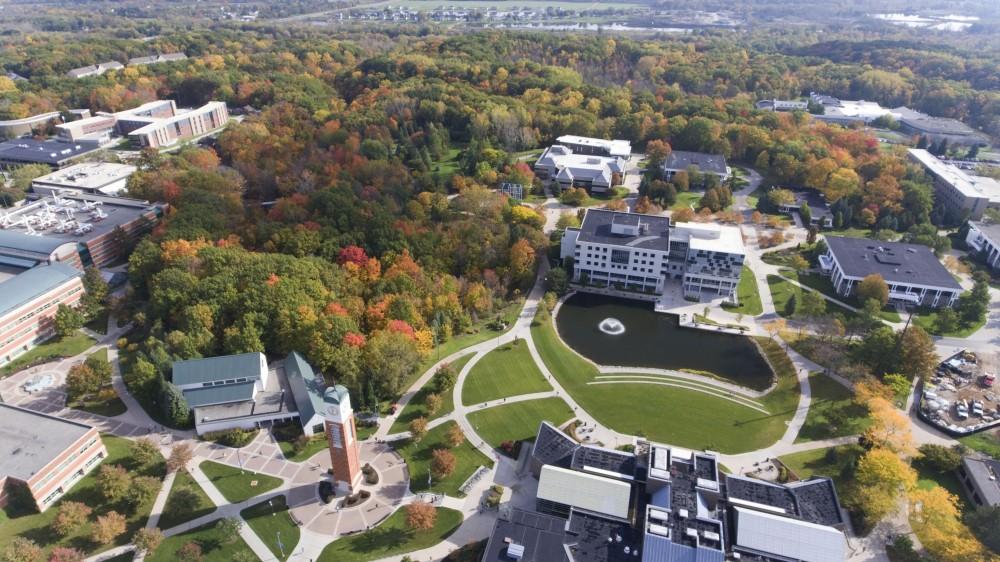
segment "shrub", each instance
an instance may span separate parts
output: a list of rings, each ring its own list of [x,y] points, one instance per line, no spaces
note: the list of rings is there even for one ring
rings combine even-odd
[[[202,439],[220,444],[225,446],[238,448],[246,446],[253,440],[257,433],[255,430],[235,428],[232,429],[207,433],[202,436]]]

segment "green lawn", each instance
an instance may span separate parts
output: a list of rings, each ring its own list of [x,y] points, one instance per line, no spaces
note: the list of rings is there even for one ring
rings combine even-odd
[[[459,488],[472,473],[480,466],[492,467],[493,462],[467,441],[456,447],[452,447],[447,441],[447,433],[451,427],[456,426],[456,422],[450,421],[431,429],[418,443],[411,440],[398,441],[393,444],[406,461],[410,476],[410,487],[413,492],[432,491],[460,497]],[[456,457],[456,467],[452,474],[442,480],[433,480],[429,489],[427,483],[433,451],[439,448],[449,449]]]
[[[801,302],[803,289],[788,280],[798,280],[798,276],[795,271],[788,269],[782,269],[782,276],[768,275],[767,280],[776,312],[786,318],[791,318],[795,315],[790,309],[789,300],[794,298],[796,303]],[[826,309],[828,314],[836,312],[844,315],[845,319],[858,315],[854,311],[834,303],[827,301]],[[802,281],[803,285],[808,285]]]
[[[129,514],[121,507],[108,504],[97,488],[95,476],[100,467],[96,467],[93,471],[82,478],[58,501],[43,513],[20,509],[13,503],[0,511],[0,547],[7,544],[15,535],[31,539],[44,549],[46,557],[51,549],[57,546],[74,547],[89,556],[116,546],[127,544],[136,530],[144,526],[152,506],[153,500],[141,505],[135,513]],[[127,516],[127,530],[109,546],[97,546],[89,540],[90,525],[86,524],[79,530],[64,538],[57,537],[51,530],[50,525],[57,514],[59,506],[66,501],[80,502],[92,508],[91,521],[113,510]],[[101,464],[120,464],[133,475],[147,475],[162,479],[165,474],[165,463],[161,460],[149,468],[141,469],[131,461],[129,450],[130,441],[110,435],[101,435],[109,454]]]
[[[611,191],[607,193],[597,194],[589,194],[579,206],[580,207],[587,207],[606,204],[611,201],[625,198],[629,193],[626,188],[618,186],[619,187],[613,187]]]
[[[102,399],[97,396],[92,396],[85,400],[79,400],[66,404],[71,408],[107,417],[112,417],[120,415],[126,412],[127,408],[109,384],[109,386],[105,388],[112,391],[108,399]],[[107,348],[101,348],[89,357],[97,357],[106,363],[108,362],[108,352]]]
[[[541,421],[548,421],[559,427],[573,417],[573,412],[559,396],[541,399],[525,401],[486,409],[471,413],[467,418],[480,436],[490,445],[497,449],[504,441],[532,440],[536,435]]]
[[[390,434],[407,431],[410,422],[419,417],[427,417],[427,412],[425,404],[427,395],[432,392],[428,385],[424,385],[413,397],[405,407],[389,430]],[[454,404],[451,392],[447,395],[442,397],[442,405],[437,414],[429,419],[434,419],[451,413],[454,409]],[[470,353],[452,361],[451,365],[457,374],[474,355]]]
[[[767,191],[763,186],[758,186],[755,190],[748,194],[746,199],[747,205],[750,209],[756,209],[759,199],[765,195]]]
[[[416,531],[409,529],[406,523],[405,509],[399,509],[377,527],[363,533],[339,539],[331,543],[324,549],[319,557],[317,562],[361,562],[374,560],[424,549],[441,542],[454,532],[462,522],[462,514],[458,511],[442,507],[437,509],[437,517],[433,528],[425,531]]]
[[[744,265],[742,269],[740,281],[737,288],[737,294],[740,305],[736,306],[728,305],[723,304],[723,308],[731,312],[752,316],[756,316],[762,314],[763,310],[758,287],[756,279],[752,271],[748,266]]]
[[[596,368],[567,347],[557,338],[551,320],[542,313],[532,326],[532,336],[540,354],[549,369],[576,401],[601,423],[622,433],[644,436],[652,440],[694,449],[708,448],[725,453],[736,454],[766,447],[780,439],[797,406],[799,393],[791,362],[779,347],[765,338],[758,338],[778,372],[777,388],[760,400],[769,415],[725,399],[688,389],[651,384],[631,383],[604,385],[587,385],[597,374]]]
[[[204,461],[198,466],[218,490],[230,503],[239,503],[265,492],[269,491],[281,485],[282,479],[246,470],[241,471],[239,467],[233,467],[212,461]],[[256,481],[256,486],[251,485]]]
[[[279,560],[285,560],[298,543],[300,534],[299,528],[288,513],[288,508],[285,496],[277,496],[272,502],[264,501],[242,510],[240,514],[251,528]],[[279,533],[280,535],[281,546],[279,549]]]
[[[678,210],[688,208],[698,210],[697,206],[704,193],[700,191],[688,191],[686,192],[678,192],[675,203],[670,208],[670,210]]]
[[[852,391],[822,373],[811,373],[810,380],[812,400],[805,422],[794,442],[806,442],[859,434],[870,424],[866,408],[855,402]]]
[[[958,438],[958,441],[965,446],[995,458],[1000,458],[1000,430],[987,430],[971,435],[965,436]]]
[[[253,558],[253,552],[239,536],[225,536],[216,528],[221,519],[178,535],[166,538],[152,555],[145,557],[146,562],[176,562],[180,558],[175,554],[182,546],[189,542],[195,542],[201,547],[203,555],[202,562],[231,562],[239,551],[249,553]]]
[[[535,364],[526,345],[522,342],[518,345],[509,344],[494,350],[484,356],[471,370],[463,385],[462,400],[463,405],[472,405],[511,396],[548,391],[551,387]]]
[[[829,448],[818,449],[777,457],[801,479],[806,479],[812,476],[827,476],[833,480],[837,488],[838,495],[842,498],[846,496],[853,483],[853,464],[863,455],[864,451],[859,445],[845,445]]]
[[[821,293],[853,307],[860,309],[863,305],[854,294],[846,297],[837,294],[829,278],[818,274],[812,273],[800,275],[790,271],[788,272],[783,271],[782,274],[792,279],[796,279],[803,285],[815,289]],[[896,323],[900,322],[901,318],[895,307],[888,305],[880,312],[880,316],[886,321]]]
[[[217,508],[208,496],[187,470],[182,470],[176,474],[175,478],[159,521],[158,528],[167,529],[197,518],[212,512]],[[183,488],[188,488],[194,491],[199,501],[194,510],[184,510],[176,503],[176,492]]]
[[[954,330],[942,334],[937,328],[937,311],[927,310],[914,315],[912,321],[930,334],[949,337],[965,338],[971,335],[983,327],[986,322],[986,318],[972,325],[966,325]]]
[[[304,462],[320,451],[327,447],[325,436],[321,434],[313,436],[302,450],[297,453],[295,451],[294,443],[296,439],[303,435],[301,427],[298,423],[291,423],[275,426],[271,431],[272,435],[275,439],[284,457],[288,460],[295,462]],[[358,426],[359,440],[362,427]]]
[[[0,370],[0,377],[7,376],[28,367],[58,359],[75,356],[87,350],[95,341],[81,332],[66,338],[55,338],[31,349],[15,359]]]

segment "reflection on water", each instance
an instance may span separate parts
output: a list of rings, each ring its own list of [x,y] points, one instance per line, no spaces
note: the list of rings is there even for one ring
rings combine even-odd
[[[556,321],[559,332],[564,341],[578,352],[601,365],[649,367],[679,370],[684,369],[710,372],[744,386],[758,390],[769,387],[772,377],[771,369],[749,337],[679,327],[677,316],[653,312],[652,304],[614,298],[608,296],[578,293],[566,301],[560,309]],[[609,320],[618,322],[626,336],[611,335],[602,330],[602,324]]]

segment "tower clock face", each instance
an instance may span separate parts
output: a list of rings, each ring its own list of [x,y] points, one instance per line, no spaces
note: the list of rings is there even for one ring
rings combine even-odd
[[[339,412],[339,407],[335,405],[330,405],[328,406],[327,407],[327,413],[332,416],[339,417],[340,411]]]

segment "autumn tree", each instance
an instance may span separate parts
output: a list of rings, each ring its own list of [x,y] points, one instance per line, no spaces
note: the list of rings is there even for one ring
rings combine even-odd
[[[100,545],[107,545],[112,543],[115,539],[126,531],[126,520],[124,516],[114,511],[110,511],[104,515],[98,517],[91,527],[91,537],[92,541]]]
[[[456,464],[456,459],[454,454],[449,449],[434,449],[432,453],[431,471],[434,477],[440,480],[445,478],[454,472]]]
[[[5,562],[41,562],[43,558],[43,550],[33,541],[24,537],[18,536],[14,536],[0,553],[0,561]]]
[[[133,537],[132,543],[136,548],[137,552],[147,555],[154,553],[163,541],[165,537],[159,528],[154,527],[152,528],[142,528],[137,531]]]
[[[60,504],[52,525],[53,530],[59,535],[64,537],[69,535],[81,528],[87,521],[92,511],[92,509],[84,503],[72,501],[65,501]]]
[[[910,502],[912,506],[910,520],[925,549],[937,560],[982,560],[985,553],[982,545],[961,521],[958,505],[959,498],[941,486],[935,486],[928,489],[916,489],[910,495]]]
[[[132,478],[131,485],[125,496],[126,503],[131,510],[136,510],[141,506],[153,500],[156,496],[161,486],[160,480],[154,477],[140,475]]]
[[[425,405],[428,416],[432,416],[436,414],[440,409],[442,405],[442,400],[441,395],[434,393],[429,393],[426,398]]]
[[[934,342],[924,329],[917,325],[910,325],[902,334],[900,344],[900,368],[901,372],[911,378],[918,378],[925,379],[931,375],[940,361],[936,351],[936,346]]]
[[[892,450],[881,448],[874,448],[869,451],[859,460],[854,479],[856,484],[847,496],[848,503],[858,508],[864,515],[865,521],[872,525],[899,508],[899,499],[916,486],[916,473],[905,460]]]
[[[459,446],[466,440],[465,435],[458,424],[452,424],[446,434],[446,439],[449,445],[454,448]]]
[[[419,442],[426,434],[428,430],[427,426],[428,422],[426,417],[419,417],[414,419],[410,422],[408,427],[412,437],[415,442]]]
[[[175,472],[186,467],[193,457],[193,453],[190,446],[186,443],[180,443],[173,446],[169,457],[167,460],[167,469],[171,472]]]
[[[884,306],[888,303],[889,295],[889,288],[881,274],[873,273],[863,278],[857,285],[856,292],[859,299],[863,302],[869,299],[873,299],[879,302],[880,306]]]
[[[96,478],[97,485],[103,496],[111,503],[116,503],[124,499],[128,493],[132,484],[132,476],[125,468],[120,465],[112,465],[104,464],[99,468]]]
[[[161,458],[159,448],[154,441],[148,438],[140,438],[131,442],[129,446],[129,456],[140,468],[148,468]]]
[[[915,452],[909,417],[888,400],[880,397],[874,397],[868,401],[871,423],[864,433],[864,438],[867,443],[874,447],[888,450],[898,454],[908,456]]]
[[[435,524],[437,516],[437,511],[435,507],[428,503],[416,501],[407,505],[405,509],[407,526],[412,530],[421,531],[431,530]]]
[[[47,562],[83,562],[85,559],[85,555],[80,551],[74,548],[61,546],[56,546],[50,553]]]
[[[663,163],[666,158],[671,154],[672,150],[670,144],[662,140],[656,139],[648,142],[646,146],[647,167],[650,169],[658,169]]]
[[[201,562],[204,558],[201,546],[196,542],[191,541],[184,544],[175,552],[176,559],[181,562]]]

